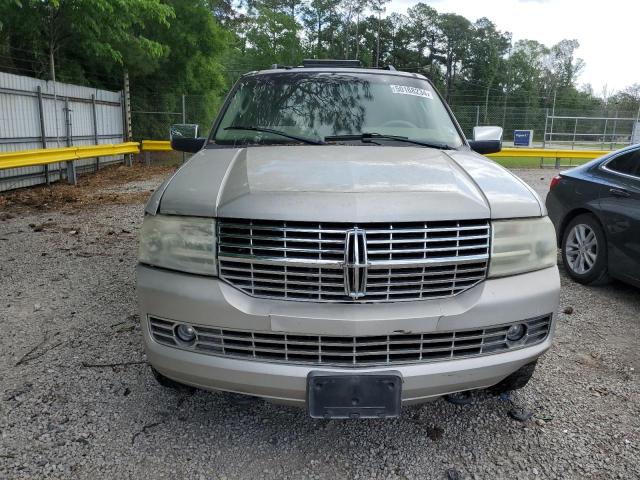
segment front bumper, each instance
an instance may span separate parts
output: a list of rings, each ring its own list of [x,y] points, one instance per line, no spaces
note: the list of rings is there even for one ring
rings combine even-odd
[[[269,300],[253,298],[216,279],[141,266],[137,270],[138,293],[147,359],[161,374],[180,382],[206,389],[230,391],[263,397],[277,402],[305,405],[307,377],[312,370],[353,373],[399,371],[403,378],[402,398],[404,403],[420,402],[449,393],[492,386],[545,352],[551,346],[554,324],[544,342],[526,348],[478,357],[416,364],[360,368],[341,368],[247,360],[195,353],[159,344],[150,337],[147,316],[152,315],[205,326],[252,330],[325,335],[384,335],[401,332],[432,332],[470,329],[503,324],[553,313],[557,310],[560,288],[558,270],[554,267],[513,277],[488,280],[456,297],[428,301],[381,304],[323,304]]]

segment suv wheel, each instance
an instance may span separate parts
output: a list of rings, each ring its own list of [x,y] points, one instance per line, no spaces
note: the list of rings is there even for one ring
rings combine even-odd
[[[570,221],[563,233],[562,246],[562,260],[568,275],[577,282],[588,285],[605,284],[609,279],[607,265],[607,248],[605,234],[598,220],[592,214],[582,214]]]
[[[531,378],[536,368],[537,360],[525,365],[507,377],[499,383],[488,389],[491,394],[498,395],[525,387]]]
[[[172,389],[177,391],[192,392],[196,390],[195,388],[175,381],[165,376],[152,367],[150,367],[153,375],[157,382],[162,386],[166,388]]]

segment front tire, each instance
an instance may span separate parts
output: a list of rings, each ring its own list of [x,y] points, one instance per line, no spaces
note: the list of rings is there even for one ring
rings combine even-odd
[[[537,364],[537,360],[534,361],[525,365],[504,379],[499,383],[488,389],[490,393],[496,395],[520,389],[526,386],[533,375]]]
[[[606,238],[603,230],[598,220],[591,214],[581,214],[570,221],[563,232],[562,245],[562,259],[566,272],[573,280],[586,285],[597,285],[609,282]]]
[[[153,375],[157,382],[163,387],[177,391],[193,393],[196,389],[196,388],[177,382],[165,376],[152,367],[150,367]]]

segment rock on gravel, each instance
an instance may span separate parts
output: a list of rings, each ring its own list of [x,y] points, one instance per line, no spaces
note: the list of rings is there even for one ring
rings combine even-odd
[[[529,386],[504,400],[485,395],[464,406],[439,400],[423,406],[405,408],[401,419],[349,421],[310,420],[302,410],[274,405],[258,400],[241,402],[236,395],[201,392],[173,392],[158,386],[145,363],[135,296],[136,237],[144,211],[141,203],[104,204],[93,206],[78,205],[76,209],[4,211],[0,225],[0,478],[224,478],[495,479],[572,478],[579,479],[640,478],[640,387],[637,372],[639,367],[640,291],[619,283],[592,289],[572,283],[564,275],[555,346],[541,360]],[[516,172],[536,189],[544,193],[553,171],[530,170]],[[515,406],[532,411],[534,421],[514,422],[507,414]],[[158,177],[122,189],[148,191],[160,184]],[[47,225],[36,234],[28,224]],[[573,313],[563,313],[571,305]]]

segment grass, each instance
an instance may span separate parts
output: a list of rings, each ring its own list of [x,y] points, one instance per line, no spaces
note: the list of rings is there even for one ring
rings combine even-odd
[[[539,168],[541,159],[536,157],[497,157],[492,159],[501,165],[508,168]],[[589,159],[561,159],[561,167],[572,167],[580,165],[590,161]],[[555,159],[551,158],[546,158],[542,160],[545,167],[551,167],[555,166]]]

